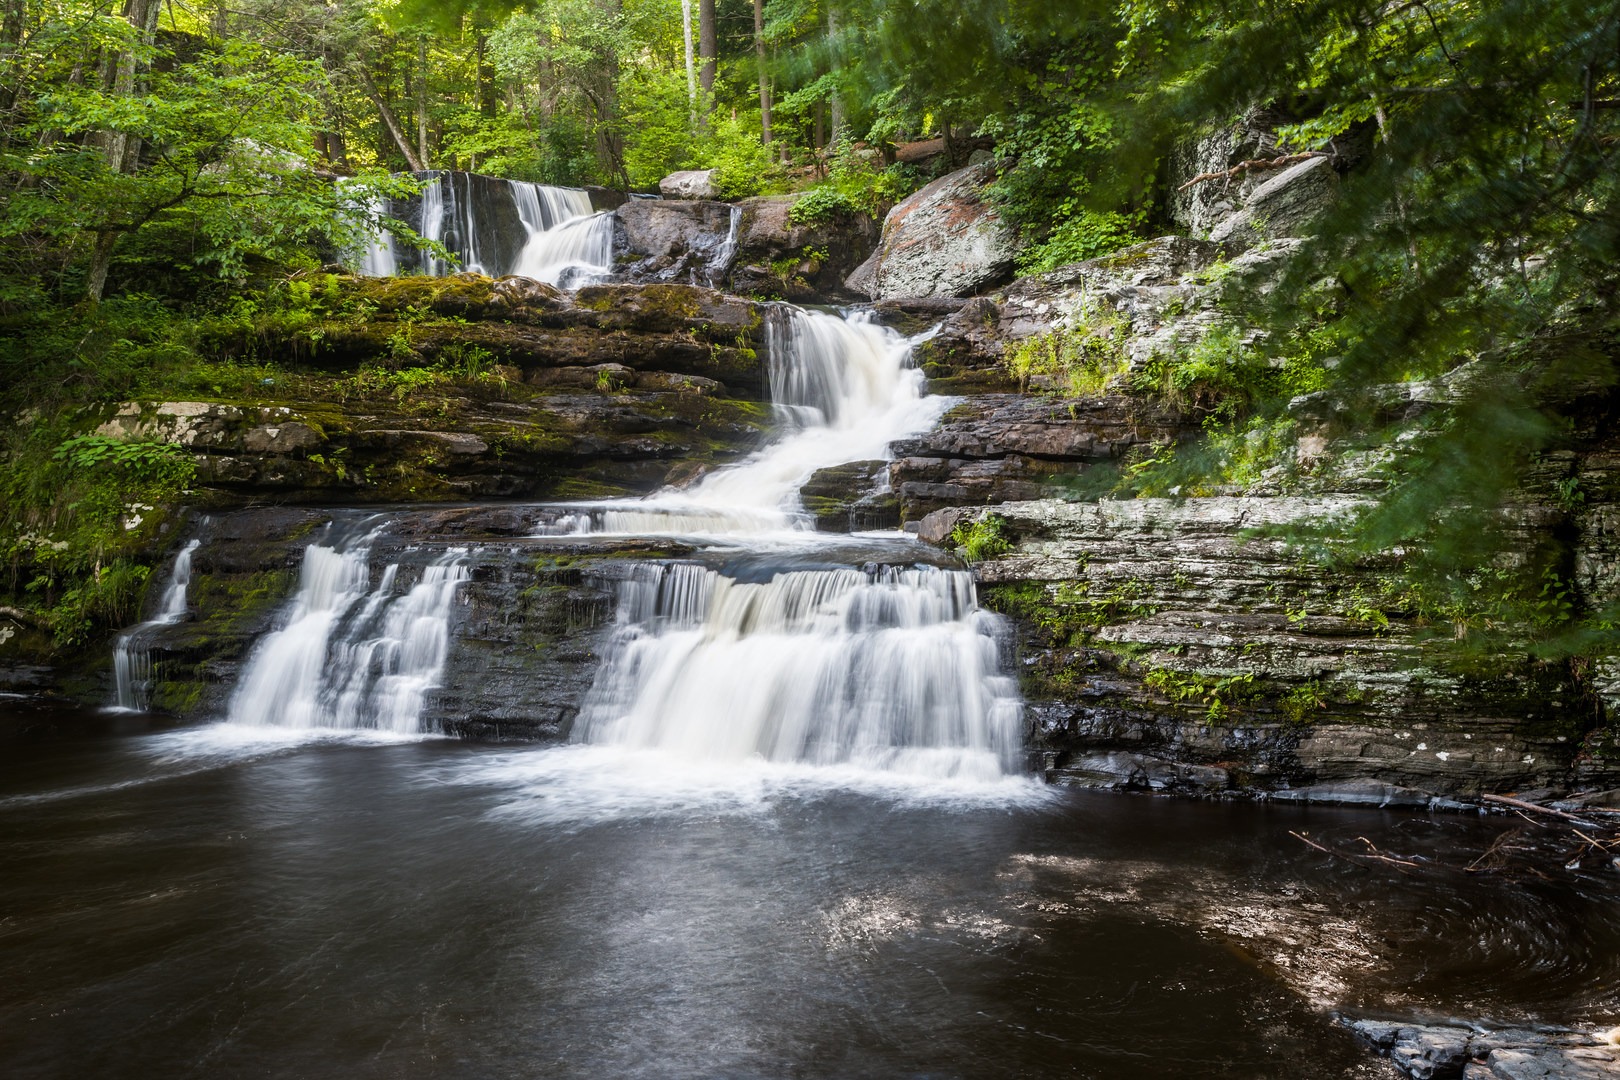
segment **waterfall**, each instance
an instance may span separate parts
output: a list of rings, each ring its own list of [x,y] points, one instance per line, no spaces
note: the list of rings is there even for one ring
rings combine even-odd
[[[190,583],[192,554],[200,544],[200,539],[192,539],[186,543],[176,557],[156,615],[119,636],[114,644],[115,708],[122,711],[143,712],[148,708],[151,679],[151,662],[148,641],[152,632],[159,627],[175,624],[183,619],[187,610],[187,594]]]
[[[451,549],[424,569],[420,582],[401,596],[395,589],[400,564],[386,566],[375,589],[370,586],[370,557],[375,531],[347,546],[312,544],[306,548],[298,590],[290,600],[280,628],[266,636],[255,649],[229,706],[229,720],[244,725],[292,728],[375,729],[405,734],[423,732],[422,716],[427,693],[439,685],[448,651],[450,610],[458,585],[469,577],[465,549]]]
[[[589,194],[583,191],[513,181],[511,187],[528,239],[509,272],[564,287],[576,287],[604,277],[612,267],[613,217],[612,213],[594,213]]]
[[[840,765],[941,778],[990,780],[1018,770],[1022,706],[1013,680],[999,673],[998,620],[976,607],[971,574],[928,567],[790,570],[759,583],[737,581],[698,565],[641,565],[619,589],[619,629],[574,730],[576,742],[664,751],[694,759]]]
[[[566,287],[576,287],[603,278],[612,267],[613,214],[595,213],[587,191],[451,172],[417,175],[427,180],[419,199],[416,231],[425,239],[438,242],[457,257],[456,264],[424,254],[400,253],[387,233],[374,236],[359,256],[360,272],[372,276],[392,276],[415,266],[431,277],[463,270],[498,276],[518,274]],[[369,216],[406,210],[380,200],[365,207]]]
[[[446,215],[445,210],[444,186],[440,178],[436,177],[422,190],[419,235],[424,239],[444,244],[445,238]],[[445,261],[425,253],[421,256],[423,272],[430,276],[442,276],[451,269]]]
[[[913,341],[859,313],[844,318],[783,304],[770,308],[766,328],[771,398],[788,429],[783,437],[737,465],[716,470],[689,488],[663,491],[643,500],[577,506],[542,529],[546,534],[727,535],[810,530],[814,527],[798,501],[798,490],[816,470],[846,462],[887,457],[889,442],[928,429],[949,404],[949,399],[923,396],[923,378],[911,359]]]
[[[742,211],[740,207],[733,205],[730,211],[729,227],[726,239],[717,250],[709,267],[707,277],[707,284],[712,288],[722,287],[726,275],[730,270],[736,256],[738,248]]]

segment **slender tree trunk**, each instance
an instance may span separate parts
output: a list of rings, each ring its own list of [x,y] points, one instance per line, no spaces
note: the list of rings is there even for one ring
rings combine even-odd
[[[755,44],[758,72],[759,95],[761,111],[762,143],[768,146],[772,140],[772,105],[765,43],[764,39],[763,0],[754,0],[754,20]]]
[[[831,45],[832,71],[834,78],[832,94],[829,102],[830,114],[830,132],[828,146],[835,146],[844,136],[845,119],[840,87],[837,78],[841,70],[838,52],[838,25],[836,11],[829,7],[828,12],[828,32]]]
[[[691,0],[681,0],[683,25],[685,72],[686,72],[690,110],[694,123],[696,119],[697,84],[695,71]]]
[[[417,142],[418,154],[424,168],[428,167],[431,157],[429,151],[429,101],[428,78],[427,39],[425,35],[418,38],[418,70],[416,83]]]
[[[699,75],[700,85],[706,97],[705,112],[712,112],[712,98],[717,66],[717,43],[716,0],[699,0],[699,53],[701,64]]]
[[[104,228],[96,232],[86,282],[86,297],[98,303],[103,296],[112,256],[120,231]],[[99,141],[108,166],[113,172],[131,172],[138,163],[141,143],[139,138],[117,129],[101,132]],[[138,57],[133,49],[119,54],[110,66],[108,89],[114,97],[133,97],[137,91]],[[138,32],[138,40],[145,45],[154,38],[160,7],[160,0],[127,0],[124,16]]]
[[[416,153],[404,129],[398,119],[381,94],[370,73],[361,67],[360,74],[366,94],[372,101],[391,137],[404,157],[411,171],[416,172],[426,171],[426,167],[422,160]]]

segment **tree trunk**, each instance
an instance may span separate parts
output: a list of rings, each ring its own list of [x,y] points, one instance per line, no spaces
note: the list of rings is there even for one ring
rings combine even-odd
[[[99,302],[103,295],[113,250],[120,233],[115,230],[101,230],[96,233],[86,285],[86,297],[93,302]],[[110,170],[123,173],[131,172],[138,163],[141,142],[139,138],[117,129],[101,132],[98,140]],[[119,53],[111,65],[107,89],[114,97],[133,97],[137,89],[138,62],[134,50]],[[124,16],[138,32],[138,40],[147,44],[154,38],[160,7],[159,0],[127,0]]]
[[[839,59],[837,14],[832,8],[828,9],[828,31],[831,50],[833,81],[833,88],[829,103],[830,113],[830,129],[828,147],[834,146],[843,139],[845,125],[844,112],[837,76],[841,68]]]
[[[706,98],[711,98],[705,102],[705,112],[712,112],[712,95],[717,67],[717,32],[715,0],[699,0],[699,52],[701,63],[699,81]]]
[[[411,171],[420,172],[427,170],[422,160],[418,157],[397,117],[382,96],[369,72],[362,66],[359,71],[367,97],[372,101],[392,138],[404,157]]]
[[[764,26],[763,15],[763,0],[754,0],[754,20],[755,44],[758,72],[759,95],[761,111],[762,143],[768,146],[772,140],[772,106],[768,73],[765,41],[763,35]]]
[[[92,249],[90,265],[88,269],[86,284],[86,297],[97,304],[102,298],[110,267],[111,256],[119,235],[115,230],[97,232]]]
[[[429,107],[427,45],[426,35],[419,37],[417,55],[419,68],[416,83],[417,143],[418,155],[425,169],[431,159],[429,148]]]
[[[684,56],[690,109],[694,123],[696,118],[697,85],[695,71],[691,0],[681,0],[683,25],[684,47]]]

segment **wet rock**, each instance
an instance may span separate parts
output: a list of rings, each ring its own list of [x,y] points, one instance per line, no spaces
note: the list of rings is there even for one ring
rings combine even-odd
[[[1126,752],[1185,766],[1221,767],[1246,789],[1293,792],[1279,797],[1437,807],[1434,799],[1571,782],[1578,766],[1582,782],[1599,787],[1618,769],[1581,753],[1581,721],[1560,704],[1580,697],[1569,668],[1505,657],[1488,672],[1446,664],[1444,649],[1397,608],[1373,611],[1369,602],[1388,566],[1378,560],[1329,568],[1310,564],[1282,537],[1289,529],[1340,519],[1358,504],[1349,497],[1271,498],[1206,497],[1184,500],[1007,503],[928,521],[930,537],[993,512],[1012,550],[976,565],[982,603],[1011,617],[1018,628],[1025,690],[1044,746],[1058,753],[1057,770],[1097,753]],[[1549,525],[1530,512],[1517,525],[1529,537]]]
[[[802,225],[791,222],[789,214],[802,195],[758,197],[742,200],[737,246],[730,273],[731,288],[738,293],[776,297],[802,303],[852,299],[865,295],[846,288],[844,278],[874,251],[879,229],[869,216],[859,213],[837,213],[824,222]]]
[[[853,532],[866,530],[899,528],[900,523],[898,502],[888,487],[886,476],[888,465],[882,461],[861,461],[818,470],[799,491],[803,507],[815,518],[817,530],[824,532]]]
[[[1620,1048],[1605,1044],[1592,1034],[1560,1027],[1499,1028],[1481,1023],[1418,1024],[1364,1019],[1340,1018],[1356,1036],[1416,1080],[1597,1080],[1614,1076],[1620,1068]]]
[[[708,284],[721,281],[731,257],[729,245],[736,208],[726,203],[703,201],[631,200],[615,212],[614,248],[616,280],[633,283],[686,282]]]
[[[984,188],[994,176],[993,165],[980,165],[952,173],[924,187],[894,207],[885,218],[869,295],[878,300],[901,297],[970,296],[1010,280],[1021,245],[1016,231],[984,197]]]
[[[668,175],[659,182],[659,190],[665,199],[698,200],[712,200],[718,198],[718,190],[715,178],[715,171],[711,169],[679,171]]]

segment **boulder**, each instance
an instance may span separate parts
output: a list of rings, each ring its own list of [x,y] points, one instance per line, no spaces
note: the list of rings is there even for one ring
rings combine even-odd
[[[1337,200],[1338,178],[1329,157],[1315,157],[1290,166],[1253,190],[1241,210],[1222,221],[1209,234],[1212,241],[1247,248],[1265,241],[1308,234],[1314,223]]]
[[[734,249],[733,232],[739,223],[739,211],[729,204],[710,201],[631,200],[616,210],[613,246],[617,280],[632,283],[694,282],[718,283],[724,275]]]
[[[878,255],[868,295],[876,300],[926,296],[972,296],[1011,279],[1021,246],[1017,232],[984,197],[984,188],[994,177],[993,164],[983,164],[954,172],[931,183],[893,208],[885,219]],[[866,280],[860,275],[854,275],[857,284]]]
[[[730,277],[735,292],[777,296],[800,303],[852,299],[868,293],[847,286],[845,280],[873,252],[878,236],[878,225],[865,213],[839,213],[814,224],[794,224],[789,214],[801,195],[754,197],[739,204],[742,212]]]
[[[718,197],[715,170],[681,170],[662,178],[659,184],[660,193],[667,199],[698,200],[711,200]]]

